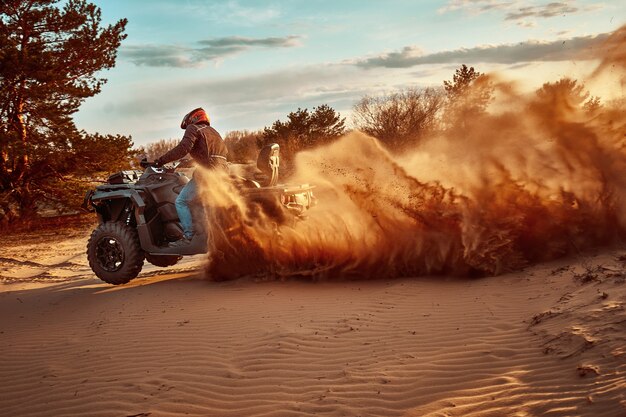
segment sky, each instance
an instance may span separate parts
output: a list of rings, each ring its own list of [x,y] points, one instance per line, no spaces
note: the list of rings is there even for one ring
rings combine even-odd
[[[184,114],[197,107],[202,107],[208,112],[214,127],[223,134],[233,130],[260,129],[298,109],[328,104],[346,117],[349,126],[352,106],[363,96],[384,94],[408,87],[441,86],[462,63],[486,73],[496,72],[533,86],[565,76],[582,77],[592,64],[594,50],[610,33],[626,23],[626,5],[624,1],[567,0],[531,1],[505,0],[333,0],[219,1],[185,0],[91,0],[102,9],[103,24],[110,24],[127,17],[126,38],[119,49],[116,67],[100,74],[108,80],[101,93],[85,101],[74,118],[78,127],[92,133],[131,135],[138,146],[159,140],[182,137],[180,122]]]

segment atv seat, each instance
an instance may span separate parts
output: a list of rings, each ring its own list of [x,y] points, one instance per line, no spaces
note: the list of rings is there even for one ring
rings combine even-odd
[[[270,186],[276,186],[278,182],[279,154],[279,145],[275,143],[264,146],[260,151],[257,161],[257,167],[261,172],[255,174],[255,180],[265,187]]]

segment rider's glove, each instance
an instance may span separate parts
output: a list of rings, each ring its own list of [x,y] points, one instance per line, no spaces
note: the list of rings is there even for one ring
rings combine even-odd
[[[153,165],[153,166],[157,167],[161,167],[163,164],[161,158],[158,158],[154,160]]]

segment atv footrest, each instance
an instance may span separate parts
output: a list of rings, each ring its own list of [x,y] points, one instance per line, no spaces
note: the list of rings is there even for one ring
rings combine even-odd
[[[207,236],[202,234],[197,234],[192,238],[191,242],[187,245],[175,247],[164,246],[160,247],[156,250],[149,252],[153,254],[182,255],[190,255],[203,254],[207,253],[208,248],[207,245]]]

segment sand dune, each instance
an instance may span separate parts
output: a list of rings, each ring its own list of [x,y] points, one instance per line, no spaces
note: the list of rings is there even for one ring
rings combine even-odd
[[[26,279],[19,266],[3,259],[4,286],[0,287],[1,409],[4,416],[291,416],[295,415],[366,416],[626,416],[626,297],[624,249],[616,249],[599,254],[538,266],[519,273],[475,280],[435,277],[343,282],[267,281],[242,280],[219,283],[206,281],[192,261],[157,274],[149,268],[140,278],[121,288],[103,284],[83,269],[84,259],[47,263],[54,270],[76,267],[76,274],[60,282],[47,282],[42,272],[35,283]],[[23,262],[23,268],[46,268],[42,258],[32,257],[34,265]]]

